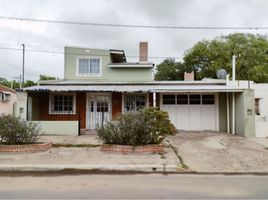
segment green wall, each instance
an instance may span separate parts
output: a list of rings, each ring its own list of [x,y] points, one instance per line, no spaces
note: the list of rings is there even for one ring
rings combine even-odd
[[[245,90],[242,92],[236,92],[235,95],[235,133],[238,135],[245,137],[255,137],[255,116],[254,91],[252,90]],[[219,93],[219,130],[222,132],[227,132],[227,105],[226,98],[227,94],[225,93]],[[229,93],[229,119],[230,133],[232,133],[232,98],[233,92]]]
[[[152,81],[153,79],[152,72],[152,68],[111,68],[107,65],[111,63],[109,50],[105,50],[89,49],[83,48],[65,47],[65,56],[64,63],[65,61],[64,78],[67,79],[79,79],[97,81],[135,81]],[[102,76],[97,76],[93,77],[89,76],[76,76],[77,57],[101,57],[102,72]]]
[[[222,132],[227,132],[227,110],[226,97],[226,93],[219,93],[219,131]]]
[[[248,89],[243,91],[243,93],[237,93],[236,96],[236,110],[236,134],[246,137],[255,137],[255,107],[254,90]]]

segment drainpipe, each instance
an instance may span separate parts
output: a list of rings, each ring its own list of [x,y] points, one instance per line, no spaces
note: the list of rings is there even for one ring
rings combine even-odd
[[[226,77],[226,86],[230,85],[229,84],[229,74],[227,74]]]
[[[156,107],[156,94],[157,93],[153,92],[153,107]]]
[[[227,110],[227,133],[230,133],[230,117],[229,114],[230,116],[230,111],[229,98],[229,94],[227,91],[226,96]]]
[[[235,135],[235,92],[233,92],[232,95],[232,134]]]
[[[232,57],[232,80],[233,86],[237,85],[235,83],[236,69],[236,57],[234,54]]]
[[[233,92],[232,95],[232,134],[235,134],[235,92]],[[237,86],[236,85],[235,81],[236,73],[236,57],[234,54],[232,57],[232,79],[233,87]]]

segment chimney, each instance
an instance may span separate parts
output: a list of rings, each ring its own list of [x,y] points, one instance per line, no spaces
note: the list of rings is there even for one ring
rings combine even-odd
[[[148,42],[140,42],[139,47],[139,54],[140,52],[139,62],[148,62]]]
[[[184,73],[184,81],[194,81],[194,72],[193,71],[189,73],[185,72]]]

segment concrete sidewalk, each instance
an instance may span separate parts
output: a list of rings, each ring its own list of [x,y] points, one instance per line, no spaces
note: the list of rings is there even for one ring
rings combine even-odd
[[[18,171],[18,170],[25,171],[42,171],[46,170],[51,171],[55,170],[55,171],[67,169],[88,170],[95,170],[138,171],[150,172],[154,171],[161,172],[165,171],[174,172],[180,168],[180,161],[172,149],[173,148],[165,148],[165,152],[163,155],[155,153],[132,153],[128,154],[105,152],[100,151],[100,147],[93,146],[95,147],[60,147],[56,148],[54,147],[45,152],[29,153],[0,153],[0,170],[5,171],[9,170]],[[80,144],[100,145],[101,144],[96,135],[86,135],[82,136],[42,136],[39,141],[51,141],[55,144],[66,144],[64,145],[73,144],[75,145]]]
[[[69,169],[80,170],[126,171],[153,172],[172,172],[195,173],[241,173],[264,174],[268,174],[268,151],[263,144],[261,145],[252,139],[249,139],[224,133],[200,132],[184,132],[167,138],[165,142],[166,146],[164,154],[140,153],[134,153],[128,154],[101,152],[99,146],[77,148],[79,147],[63,147],[53,148],[45,152],[33,153],[0,153],[0,171],[57,171]],[[99,145],[101,144],[96,135],[85,135],[83,136],[42,136],[39,141],[51,141],[55,144],[84,144]]]

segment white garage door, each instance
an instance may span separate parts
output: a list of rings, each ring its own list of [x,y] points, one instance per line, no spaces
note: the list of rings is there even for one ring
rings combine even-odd
[[[167,94],[169,95],[162,95],[162,109],[168,112],[170,119],[177,129],[184,130],[192,130],[199,131],[208,130],[217,131],[217,118],[218,120],[217,114],[216,99],[214,94],[181,94],[173,95]]]

